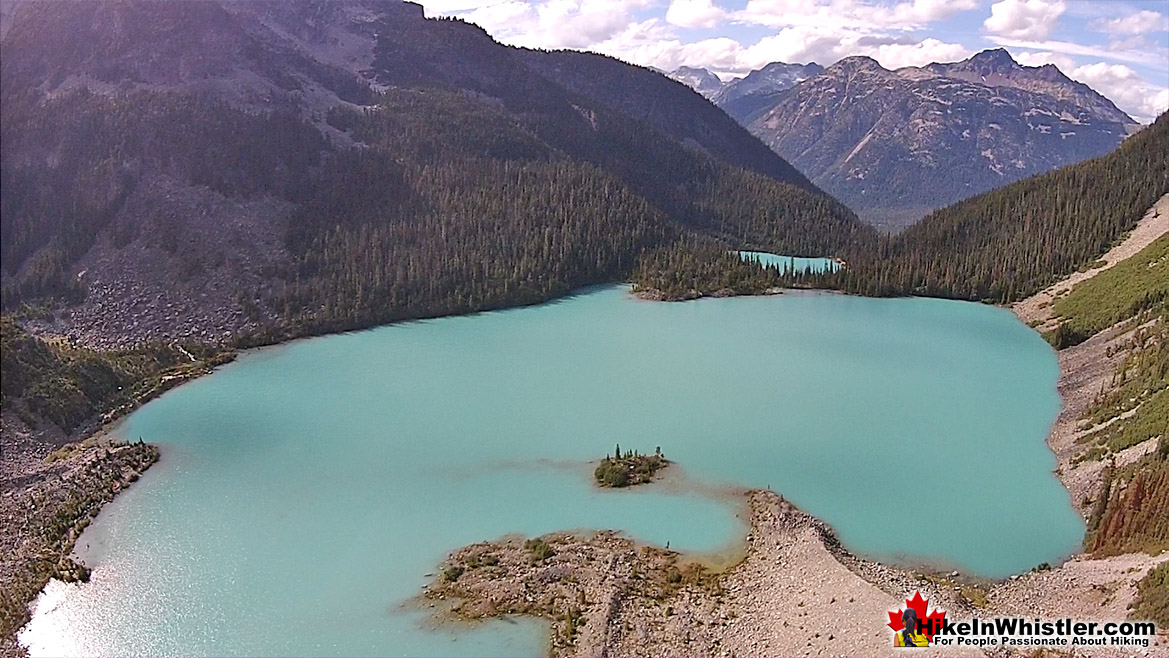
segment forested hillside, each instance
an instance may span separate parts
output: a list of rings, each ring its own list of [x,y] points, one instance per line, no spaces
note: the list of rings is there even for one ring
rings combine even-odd
[[[5,410],[33,426],[46,420],[67,434],[86,428],[105,413],[122,406],[134,405],[220,363],[230,356],[193,345],[194,353],[178,347],[159,344],[147,345],[131,350],[107,352],[50,343],[30,335],[7,317],[0,320],[0,398]]]
[[[148,1],[67,3],[32,0],[15,6],[2,43],[3,93],[0,158],[3,309],[34,335],[60,337],[63,344],[123,350],[146,344],[244,345],[399,320],[541,302],[586,285],[627,279],[643,255],[699,238],[721,245],[812,256],[854,249],[875,239],[873,231],[701,97],[657,73],[598,56],[530,51],[500,46],[480,28],[457,20],[425,20],[419,6],[392,0],[161,3]],[[110,407],[96,398],[73,407],[94,412]]]
[[[477,27],[457,21],[423,19],[416,5],[370,0],[334,4],[300,0],[283,3],[32,2],[18,7],[4,45],[3,186],[3,300],[6,310],[30,303],[58,308],[57,323],[67,334],[97,293],[164,280],[168,309],[197,297],[223,308],[232,319],[206,335],[287,334],[545,300],[578,286],[628,277],[639,254],[691,231],[792,253],[824,253],[872,238],[848,210],[825,195],[707,102],[663,76],[609,59],[502,47]],[[258,218],[227,243],[219,243],[215,224],[234,220],[207,211],[230,202],[253,204]],[[338,35],[366,39],[368,66],[339,67],[329,48]],[[682,114],[645,111],[656,86],[686,99]],[[592,95],[610,87],[641,89],[642,101],[625,103]],[[191,207],[157,209],[176,185],[193,196]],[[588,61],[590,87],[562,65]],[[117,260],[137,262],[133,281],[119,280]],[[669,132],[692,124],[686,113],[701,115],[702,134]],[[261,231],[267,248],[256,254],[245,245]],[[173,299],[175,283],[190,285],[183,299]]]
[[[824,278],[821,283],[868,295],[922,295],[997,302],[1013,301],[1033,293],[1098,258],[1163,195],[1169,192],[1169,115],[1161,115],[1155,123],[1130,138],[1111,154],[1017,182],[934,212],[898,236],[881,239],[876,249],[854,251],[846,256],[850,266],[838,276]]]
[[[843,257],[848,266],[835,273],[783,277],[783,284],[829,288],[871,296],[919,295],[1001,303],[1022,299],[1098,258],[1127,231],[1131,229],[1154,202],[1169,191],[1169,115],[1164,115],[1108,155],[1020,181],[934,212],[905,232],[873,241],[859,240],[823,255]],[[670,259],[671,278],[710,282],[709,267],[694,256]],[[642,271],[637,278],[637,284],[652,288],[650,272]]]
[[[755,172],[810,189],[815,189],[805,176],[752,135],[739,127],[735,120],[685,85],[672,82],[653,70],[634,66],[597,53],[569,51],[548,52],[527,50],[519,52],[523,61],[534,70],[574,92],[592,98],[608,107],[642,120],[680,141],[689,140],[717,158]]]

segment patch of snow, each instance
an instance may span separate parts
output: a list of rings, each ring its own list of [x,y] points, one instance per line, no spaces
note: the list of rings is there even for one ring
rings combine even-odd
[[[861,139],[844,160],[844,162],[848,162],[853,157],[866,145],[871,138],[875,129],[875,126]],[[859,177],[863,179],[863,174]]]
[[[1058,116],[1053,112],[1040,108],[1035,108],[1033,107],[1025,112],[1024,116],[1046,115],[1047,116]]]

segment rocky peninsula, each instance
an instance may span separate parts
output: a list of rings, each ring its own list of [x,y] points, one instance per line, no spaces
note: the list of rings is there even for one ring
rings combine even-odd
[[[892,636],[881,620],[915,589],[937,606],[959,617],[1015,616],[1110,621],[1128,619],[1138,599],[1139,584],[1151,570],[1169,563],[1169,554],[1127,553],[1104,557],[1081,552],[1058,566],[1041,568],[998,582],[894,567],[854,556],[844,549],[830,527],[769,491],[749,491],[750,526],[744,559],[719,572],[691,556],[639,543],[614,532],[553,534],[537,539],[547,550],[536,560],[530,551],[534,540],[510,538],[468,546],[453,553],[446,561],[444,575],[428,586],[423,598],[454,618],[477,619],[514,614],[536,615],[551,623],[549,650],[551,656],[631,655],[796,656],[891,655]],[[1092,401],[1110,386],[1134,327],[1118,324],[1075,346],[1060,351],[1058,389],[1064,405],[1046,440],[1058,460],[1056,474],[1069,492],[1072,504],[1087,519],[1105,491],[1104,462],[1076,459],[1083,447],[1076,440],[1094,430],[1080,421]],[[1078,273],[1011,307],[1021,321],[1041,330],[1053,327],[1052,301],[1075,285],[1130,257],[1169,230],[1169,198],[1163,196],[1128,237],[1108,253],[1094,269]],[[913,651],[918,655],[1055,656],[1169,656],[1169,629],[1162,628],[1149,646],[1102,646],[1034,649],[929,647]],[[1157,447],[1152,439],[1126,449],[1111,460],[1111,466],[1133,463]]]

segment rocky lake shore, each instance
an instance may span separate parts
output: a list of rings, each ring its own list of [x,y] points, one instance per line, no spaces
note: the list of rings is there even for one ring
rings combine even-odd
[[[25,649],[18,643],[16,634],[30,619],[29,604],[52,578],[64,581],[87,581],[89,569],[74,559],[73,549],[80,535],[105,504],[138,479],[159,457],[159,450],[150,444],[117,442],[106,438],[96,438],[66,445],[50,452],[24,440],[9,424],[4,447],[6,465],[20,463],[20,478],[6,471],[0,483],[0,511],[4,532],[0,534],[0,551],[5,557],[0,563],[0,656],[25,655]]]
[[[516,614],[536,615],[551,622],[549,653],[554,656],[638,655],[789,656],[891,655],[892,634],[880,620],[916,589],[939,607],[961,617],[1015,616],[1110,621],[1126,619],[1137,596],[1137,584],[1152,568],[1169,561],[1169,554],[1129,553],[1100,559],[1081,552],[1058,566],[1038,569],[996,583],[894,567],[850,555],[840,544],[830,527],[767,491],[748,491],[751,517],[744,559],[724,571],[712,571],[690,556],[645,545],[609,531],[590,535],[559,533],[537,539],[551,551],[539,561],[530,557],[531,539],[511,538],[469,546],[453,553],[423,597],[433,605],[444,601],[443,614],[470,619]],[[1087,519],[1101,491],[1103,464],[1098,460],[1078,460],[1077,438],[1094,429],[1081,427],[1081,417],[1097,395],[1109,385],[1132,328],[1117,325],[1059,353],[1061,411],[1046,440],[1057,460],[1056,474],[1067,489],[1073,506]],[[1127,239],[1110,251],[1094,269],[1078,273],[1011,307],[1020,320],[1039,330],[1052,327],[1051,302],[1074,285],[1124,260],[1169,230],[1169,195],[1154,206]],[[1162,629],[1149,647],[1100,646],[1022,651],[995,646],[986,650],[933,647],[914,651],[923,655],[982,655],[1169,656],[1169,629]],[[1150,439],[1115,456],[1119,465],[1141,458],[1156,442]]]
[[[475,619],[516,614],[532,615],[549,620],[551,655],[890,655],[891,633],[881,620],[916,589],[937,606],[958,615],[1010,615],[1109,620],[1124,619],[1136,595],[1136,583],[1169,556],[1134,553],[1099,559],[1081,553],[1053,568],[1029,572],[998,583],[894,567],[854,556],[842,548],[831,528],[768,491],[745,492],[750,505],[750,533],[746,536],[744,557],[728,568],[718,569],[696,557],[641,544],[614,532],[558,533],[539,538],[509,538],[471,545],[454,552],[420,600],[445,616]],[[159,456],[153,445],[116,443],[102,436],[60,447],[69,437],[37,437],[18,419],[4,412],[0,469],[0,550],[0,655],[23,655],[15,635],[28,618],[28,605],[50,578],[84,580],[88,571],[70,556],[77,538],[105,503],[136,480]],[[1078,425],[1085,408],[1108,382],[1127,334],[1116,326],[1059,353],[1061,412],[1047,439],[1074,507],[1086,517],[1100,490],[1100,461],[1075,461],[1075,439],[1088,430]],[[1054,287],[1013,307],[1020,319],[1036,327],[1049,322]],[[1169,655],[1169,638],[1163,632],[1149,648],[1093,647],[1070,655]],[[1154,213],[1132,235],[1145,242],[1165,233],[1165,198]],[[966,651],[933,647],[915,652],[924,655],[1013,655],[1008,650]],[[1139,458],[1150,446],[1139,443],[1116,457],[1118,461]]]

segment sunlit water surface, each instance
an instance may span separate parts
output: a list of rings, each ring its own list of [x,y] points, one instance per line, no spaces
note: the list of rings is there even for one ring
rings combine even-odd
[[[690,551],[715,553],[741,540],[745,530],[734,497],[711,495],[721,487],[770,487],[834,525],[849,548],[869,556],[1003,576],[1060,559],[1077,548],[1083,529],[1056,477],[1044,437],[1058,409],[1056,358],[1040,338],[1001,308],[925,299],[873,299],[816,293],[664,303],[638,301],[616,285],[538,307],[414,323],[303,341],[247,354],[219,371],[169,393],[130,416],[119,431],[163,446],[162,461],[106,509],[78,545],[94,576],[87,586],[52,584],[21,637],[36,655],[121,654],[543,655],[546,629],[532,620],[509,620],[468,627],[433,627],[429,611],[410,602],[448,551],[478,540],[575,528],[617,528],[643,540]],[[616,445],[648,452],[659,446],[682,467],[671,485],[616,492],[593,489],[588,465]]]

